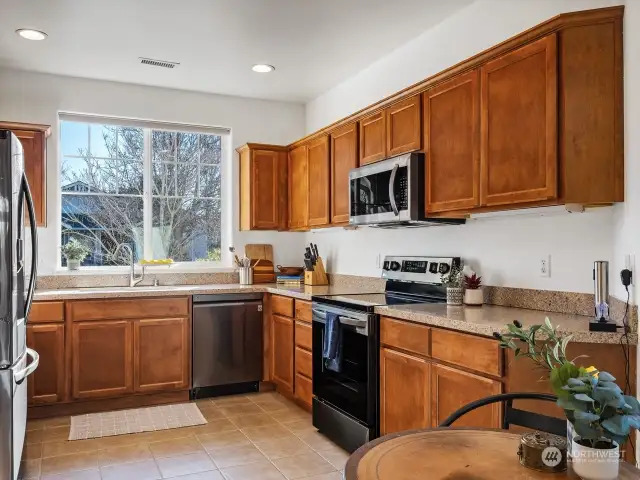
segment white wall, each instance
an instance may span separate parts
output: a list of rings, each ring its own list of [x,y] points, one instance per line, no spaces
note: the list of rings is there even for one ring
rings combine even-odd
[[[443,227],[413,230],[383,231],[368,229],[353,231],[335,230],[307,235],[329,255],[329,272],[374,275],[379,273],[376,263],[377,254],[414,254],[459,255],[479,269],[487,284],[494,285],[583,292],[592,292],[592,262],[596,260],[613,260],[614,229],[614,211],[610,208],[580,214],[503,218],[470,222],[462,227]],[[618,5],[625,2],[617,0],[476,0],[473,4],[461,10],[413,40],[307,104],[306,113],[307,134],[314,131],[415,83],[556,15],[563,12]],[[538,275],[538,261],[551,254],[551,278],[543,278]],[[612,274],[613,284],[619,276]]]
[[[44,274],[54,272],[59,254],[58,222],[59,223],[58,111],[62,111],[224,127],[231,128],[231,144],[233,148],[250,141],[277,144],[286,144],[304,135],[304,106],[299,104],[206,94],[151,87],[8,70],[0,70],[0,120],[52,124],[52,134],[48,141],[47,176],[47,228],[39,228],[39,247],[38,272]],[[238,166],[237,155],[234,150],[223,173],[231,171],[231,178],[223,181],[228,192],[231,188],[233,203],[231,237],[227,241],[240,249],[247,243],[274,243],[276,262],[285,264],[300,263],[304,235],[299,233],[253,232],[238,232]]]

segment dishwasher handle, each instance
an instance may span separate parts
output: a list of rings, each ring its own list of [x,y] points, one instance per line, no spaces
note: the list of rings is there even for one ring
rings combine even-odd
[[[241,306],[245,306],[258,305],[259,309],[257,310],[262,311],[262,301],[256,301],[243,301],[221,302],[217,302],[195,303],[193,304],[193,308],[209,307],[226,307]]]

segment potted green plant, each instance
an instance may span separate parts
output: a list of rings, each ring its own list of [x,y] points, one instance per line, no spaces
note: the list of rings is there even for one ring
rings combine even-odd
[[[465,274],[463,282],[465,291],[464,292],[464,303],[467,305],[481,306],[484,302],[484,295],[482,285],[482,277],[476,275],[476,273],[472,273],[471,275]]]
[[[448,273],[441,275],[442,284],[446,287],[447,301],[447,305],[462,305],[464,289],[462,287],[462,272],[458,265],[452,265],[451,269]]]
[[[67,266],[69,270],[78,270],[82,261],[89,255],[89,248],[84,244],[74,238],[70,238],[68,242],[61,247],[61,251],[67,260]]]
[[[618,477],[619,465],[619,447],[626,442],[632,428],[640,428],[640,404],[637,398],[624,394],[613,376],[592,366],[587,368],[577,366],[566,357],[566,348],[572,336],[559,334],[547,317],[544,325],[535,325],[525,330],[517,320],[507,326],[509,331],[505,334],[495,333],[494,337],[499,338],[501,347],[514,350],[516,357],[527,357],[548,373],[551,386],[558,399],[557,403],[565,412],[566,416],[572,427],[569,437],[571,461],[574,472],[584,480],[611,480]]]

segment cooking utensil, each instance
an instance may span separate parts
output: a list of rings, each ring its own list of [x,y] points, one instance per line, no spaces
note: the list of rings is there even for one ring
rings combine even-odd
[[[310,258],[305,257],[304,261],[306,270],[308,271],[312,271],[314,270],[314,266],[313,263]]]
[[[296,267],[298,266],[290,267],[292,266],[287,267],[279,265],[277,265],[278,270],[284,275],[288,275],[295,276],[300,275],[304,271],[304,267]]]
[[[317,261],[317,257],[314,250],[313,243],[310,243],[310,245],[309,249],[311,257],[310,257],[313,264],[315,265]]]
[[[312,244],[315,260],[314,264],[317,263],[317,259],[319,258],[319,254],[317,244]]]
[[[238,267],[242,267],[242,265],[239,256],[234,252],[236,251],[234,246],[230,246],[229,249],[229,251],[233,254],[234,258],[235,265]]]

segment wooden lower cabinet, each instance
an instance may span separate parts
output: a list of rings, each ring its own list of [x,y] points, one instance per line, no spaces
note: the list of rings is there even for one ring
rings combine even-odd
[[[190,367],[190,332],[188,318],[168,318],[164,319],[143,319],[134,321],[134,339],[133,343],[134,359],[134,392],[145,392],[186,389],[189,385]]]
[[[27,326],[27,346],[39,353],[40,359],[40,364],[34,373],[28,377],[28,405],[54,404],[63,401],[65,397],[65,324],[35,324]]]
[[[443,365],[432,363],[431,368],[431,426],[436,427],[455,411],[473,401],[492,395],[502,393],[502,383],[497,380],[490,379]],[[488,406],[482,407],[467,414],[453,425],[459,427],[464,426],[478,428],[500,428],[502,407],[499,403]]]
[[[430,394],[431,366],[429,360],[384,348],[380,352],[380,421],[381,435],[410,429],[425,428],[430,427]]]
[[[133,393],[133,370],[132,351],[133,325],[131,321],[92,321],[72,323],[72,395],[74,399],[100,398],[117,396]]]
[[[280,315],[274,314],[272,317],[271,333],[272,343],[272,379],[276,383],[283,393],[293,395],[294,375],[294,320]]]

